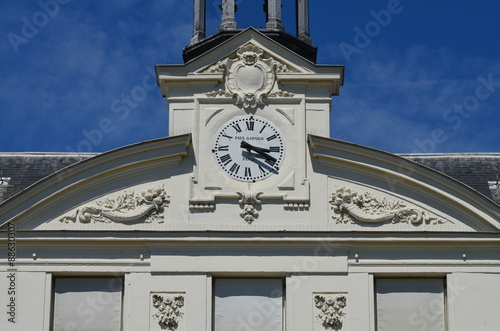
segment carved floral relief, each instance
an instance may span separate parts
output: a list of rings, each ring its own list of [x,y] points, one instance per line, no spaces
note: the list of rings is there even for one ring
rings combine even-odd
[[[180,294],[162,293],[152,293],[152,304],[154,313],[152,316],[157,322],[161,329],[161,330],[174,331],[178,329],[180,321],[184,314],[181,310],[184,305],[184,295],[179,293]]]
[[[210,97],[227,96],[232,96],[236,97],[235,105],[241,105],[245,108],[255,108],[258,106],[264,105],[263,98],[267,96],[282,97],[291,97],[295,94],[288,92],[279,90],[275,88],[276,78],[276,73],[290,72],[286,65],[272,58],[263,58],[264,51],[260,48],[250,43],[241,47],[236,53],[236,58],[227,58],[216,63],[205,70],[204,73],[224,73],[225,85],[226,90],[220,89],[205,94]]]
[[[406,202],[400,200],[390,199],[378,196],[373,196],[368,192],[360,193],[345,187],[341,187],[331,194],[330,203],[333,213],[332,217],[338,223],[354,223],[358,222],[365,223],[382,223],[386,222],[397,223],[404,223],[418,225],[425,223],[428,224],[441,224],[448,223],[449,221],[430,214],[429,212],[421,209],[407,206]]]
[[[66,223],[73,222],[85,223],[96,222],[110,223],[113,222],[130,222],[142,220],[147,223],[156,222],[161,223],[165,220],[163,214],[164,208],[168,207],[170,197],[166,193],[163,187],[157,187],[148,189],[136,195],[133,191],[125,191],[115,199],[107,198],[95,201],[94,205],[90,205],[79,208],[73,214],[67,215],[58,220]]]
[[[323,326],[327,330],[339,330],[342,328],[346,314],[345,309],[347,305],[347,298],[345,294],[318,294],[314,296],[314,303],[315,307],[320,311],[315,317],[320,320]]]

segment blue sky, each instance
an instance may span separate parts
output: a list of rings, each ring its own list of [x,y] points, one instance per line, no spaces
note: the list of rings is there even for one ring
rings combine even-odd
[[[340,96],[334,98],[331,116],[331,137],[397,153],[500,152],[500,19],[500,1],[430,0],[378,0],[370,1],[310,0],[311,38],[319,48],[318,63],[346,65],[345,83]],[[1,41],[0,46],[0,152],[101,152],[138,142],[168,135],[167,101],[162,98],[151,74],[155,64],[181,63],[182,48],[188,44],[192,34],[192,0],[54,0],[28,1],[6,1],[0,14]],[[129,109],[126,113],[113,111],[124,104]]]

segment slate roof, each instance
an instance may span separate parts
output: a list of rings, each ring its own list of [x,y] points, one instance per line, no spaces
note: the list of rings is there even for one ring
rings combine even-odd
[[[400,154],[400,156],[442,173],[459,181],[491,199],[500,205],[500,153],[476,153],[456,154],[452,154]]]
[[[438,171],[467,185],[500,205],[500,153],[478,153],[476,154],[399,154],[404,158]],[[66,167],[99,154],[55,153],[0,153],[0,203],[22,191],[38,181]]]
[[[27,188],[38,181],[64,168],[98,154],[57,153],[0,153],[0,204],[4,201]]]

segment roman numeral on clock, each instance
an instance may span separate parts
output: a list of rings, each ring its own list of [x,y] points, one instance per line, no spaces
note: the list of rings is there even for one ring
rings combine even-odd
[[[242,131],[241,128],[238,123],[234,123],[236,124],[232,125],[236,132],[236,133],[240,133]]]
[[[226,146],[218,146],[218,151],[229,151],[229,145],[224,145]]]
[[[247,131],[253,131],[254,129],[255,122],[253,121],[247,121],[245,122],[246,124]]]
[[[265,162],[273,167],[274,167],[276,163],[276,159],[271,159],[267,158],[265,161]]]
[[[235,163],[231,166],[230,170],[232,173],[236,173],[237,174],[240,168],[240,167],[241,166],[236,163]]]
[[[267,136],[267,141],[270,141],[277,138],[278,137],[274,134],[272,135],[268,137]]]
[[[270,152],[273,153],[279,153],[280,151],[280,147],[278,146],[271,146],[273,147],[269,147]]]
[[[251,172],[251,168],[247,167],[245,167],[245,177],[250,177],[252,176]]]
[[[220,161],[225,165],[226,165],[233,161],[232,160],[231,156],[228,154],[226,154],[220,157]]]

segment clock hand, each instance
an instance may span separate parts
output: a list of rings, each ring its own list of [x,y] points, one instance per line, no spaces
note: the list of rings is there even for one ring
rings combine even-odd
[[[266,149],[254,146],[250,144],[245,141],[242,141],[240,145],[241,148],[250,149],[255,151],[260,150],[262,152],[266,153],[270,152],[270,149]]]
[[[278,160],[277,159],[267,153],[271,151],[268,149],[260,148],[252,145],[244,141],[242,141],[240,145],[241,148],[244,148],[248,150],[248,151],[252,150],[261,155],[267,159],[271,160],[271,161],[275,162]]]

